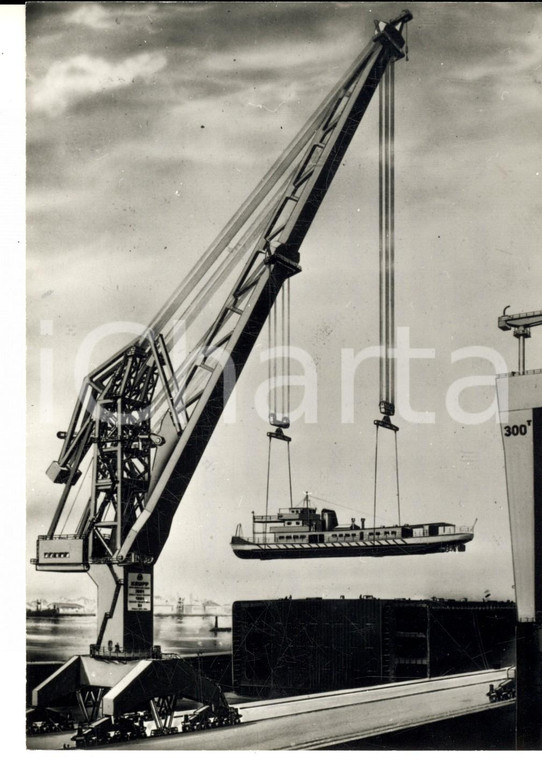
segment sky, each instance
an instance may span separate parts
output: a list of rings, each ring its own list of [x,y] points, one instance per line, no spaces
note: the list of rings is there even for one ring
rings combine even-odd
[[[451,597],[510,599],[514,594],[502,445],[495,413],[494,374],[515,369],[517,348],[511,334],[497,330],[497,318],[509,304],[509,314],[540,309],[541,235],[542,12],[538,3],[412,3],[408,34],[409,58],[396,65],[396,317],[403,339],[425,354],[398,373],[404,402],[397,413],[402,519],[410,523],[437,520],[476,525],[476,536],[465,553],[415,557],[244,562],[234,557],[228,544],[238,522],[250,533],[251,511],[264,511],[268,425],[256,407],[256,392],[268,372],[260,354],[268,347],[263,334],[237,387],[235,412],[219,424],[175,517],[172,533],[155,569],[157,594],[203,597],[227,604],[237,599],[316,596]],[[113,323],[147,324],[374,33],[374,19],[390,20],[404,8],[394,3],[339,2],[29,3],[26,7],[27,354],[27,563],[34,556],[36,536],[48,530],[60,492],[44,473],[61,448],[55,432],[66,428],[82,377],[81,355],[95,331]],[[307,353],[316,368],[318,394],[311,411],[290,427],[295,501],[306,491],[338,504],[339,519],[372,515],[378,386],[377,361],[365,361],[355,374],[353,415],[344,419],[344,357],[378,345],[378,113],[372,102],[300,251],[303,272],[292,279],[292,343]],[[86,576],[37,573],[27,564],[27,599],[94,596],[94,586]],[[383,446],[378,508],[382,521],[396,522],[390,452]],[[97,342],[87,362],[90,369],[126,342],[129,328],[117,327],[113,341]],[[284,480],[279,461],[272,483],[275,506],[285,506]],[[529,367],[542,367],[542,345],[535,333],[527,352]]]

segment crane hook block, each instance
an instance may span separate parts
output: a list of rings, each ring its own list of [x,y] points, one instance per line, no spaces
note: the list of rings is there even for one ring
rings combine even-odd
[[[269,438],[273,438],[284,441],[288,443],[292,441],[291,437],[285,435],[280,427],[278,427],[275,431],[271,432],[268,432],[267,435]]]
[[[383,427],[392,431],[396,432],[400,429],[390,421],[390,417],[385,414],[381,420],[374,420],[374,424],[380,427]]]
[[[273,426],[286,429],[290,426],[290,422],[289,418],[285,416],[279,419],[275,413],[271,412],[269,415],[269,423]]]

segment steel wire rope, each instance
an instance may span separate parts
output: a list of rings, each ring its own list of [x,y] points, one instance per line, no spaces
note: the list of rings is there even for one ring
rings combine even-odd
[[[194,289],[200,280],[213,264],[227,245],[227,241],[233,239],[256,209],[260,206],[284,173],[295,161],[296,156],[304,158],[303,152],[319,126],[324,125],[334,112],[331,106],[340,107],[341,103],[339,96],[343,96],[351,84],[367,64],[373,45],[369,44],[362,52],[346,73],[313,113],[311,118],[273,165],[254,191],[248,197],[245,202],[204,254],[203,258],[190,272],[187,279],[173,294],[151,323],[148,329],[156,334],[162,331],[165,325],[174,315],[179,306]]]
[[[159,334],[165,324],[208,269],[225,246],[237,233],[267,196],[279,177],[284,173],[307,144],[319,126],[325,124],[332,106],[367,64],[370,54],[374,47],[374,43],[370,43],[314,111],[309,120],[270,168],[267,173],[248,196],[236,213],[232,216],[223,229],[207,249],[196,266],[189,272],[188,276],[172,295],[150,323],[150,329]]]
[[[390,242],[389,213],[389,105],[389,65],[384,76],[384,195],[384,308],[384,335],[385,353],[384,400],[388,403],[390,390],[389,359],[389,333],[390,329],[389,318],[390,285],[389,278],[389,256],[390,252],[389,247]]]
[[[268,359],[267,363],[268,375],[268,382],[267,395],[269,407],[271,403],[272,383],[273,376],[272,369],[272,316],[273,306],[271,306],[267,320]],[[269,293],[268,297],[269,301],[271,297]],[[270,414],[270,408],[267,413]]]
[[[395,134],[395,87],[394,64],[392,60],[385,71],[379,91],[379,331],[380,349],[379,374],[380,408],[385,415],[393,415],[395,410],[396,358],[395,317],[395,156],[394,148]],[[394,430],[395,466],[398,523],[401,524],[397,430]],[[375,476],[374,513],[373,520],[376,526],[377,483],[378,463],[378,426],[377,424],[375,446]]]
[[[86,479],[88,475],[90,467],[93,462],[92,456],[89,460],[87,467],[83,476],[80,480],[79,486],[75,494],[63,524],[60,534],[63,534],[72,511],[78,498],[82,488],[82,486]]]
[[[287,451],[288,467],[289,485],[290,505],[290,509],[293,510],[293,502],[292,479],[291,463],[290,450],[290,441],[287,441]]]
[[[312,498],[317,501],[319,501],[351,511],[353,511],[353,507],[349,506],[332,501],[318,496],[312,495]]]
[[[377,53],[374,40],[366,46],[328,94],[314,111],[305,125],[271,167],[253,191],[203,254],[199,262],[192,268],[187,276],[169,298],[151,322],[142,335],[131,341],[117,352],[116,357],[132,346],[144,343],[148,331],[158,334],[162,332],[163,327],[174,314],[178,307],[186,298],[226,245],[238,232],[271,191],[278,177],[282,175],[308,143],[318,128],[330,122],[332,116],[339,111],[345,95],[361,73],[370,63],[372,57]],[[95,373],[100,372],[111,360],[95,368]]]
[[[396,481],[397,502],[398,516],[398,525],[401,526],[400,497],[399,472],[398,454],[397,431],[394,431],[395,451],[395,459]]]
[[[272,360],[273,364],[272,368],[273,374],[273,410],[275,415],[278,415],[277,397],[278,393],[277,384],[277,311],[276,300],[273,306],[273,324],[272,333],[273,339]]]
[[[395,406],[395,365],[396,361],[395,352],[395,153],[394,149],[395,135],[395,88],[394,63],[392,60],[389,65],[389,186],[389,204],[390,208],[389,219],[389,313],[390,368],[390,403]]]
[[[287,358],[287,375],[288,379],[287,390],[287,413],[289,419],[291,409],[290,405],[291,399],[291,384],[290,380],[291,376],[291,302],[290,279],[289,277],[286,282],[287,300],[287,312],[288,316],[287,325],[287,349],[288,353]]]
[[[383,315],[384,293],[384,234],[383,230],[384,212],[384,201],[383,194],[384,190],[383,171],[383,128],[384,124],[383,107],[383,83],[379,88],[379,345],[380,349],[379,358],[379,397],[382,401],[384,397],[384,319]]]
[[[376,524],[377,502],[377,486],[378,464],[378,440],[379,426],[376,426],[375,458],[374,479],[374,489],[373,512],[373,544],[375,543],[376,537]]]
[[[201,286],[200,290],[181,314],[175,317],[175,322],[165,330],[164,337],[168,351],[172,349],[172,336],[178,324],[182,322],[182,328],[186,332],[201,313],[202,304],[212,298],[231,272],[232,268],[240,262],[248,249],[253,244],[256,233],[264,230],[275,212],[276,206],[295,171],[295,167],[284,180],[283,184],[278,188],[272,200],[272,207],[266,213],[262,212],[258,218],[251,224],[206,285]],[[203,335],[174,372],[175,379],[179,385],[184,372],[190,369],[194,358],[197,354],[206,344],[207,340],[213,329],[214,325],[207,329]],[[163,414],[159,410],[160,406],[166,402],[166,391],[162,389],[153,401],[153,414],[158,415]]]
[[[283,420],[287,417],[286,400],[286,337],[286,302],[285,289],[283,286],[281,290],[281,370],[282,375],[281,382],[281,394],[282,416]]]
[[[220,265],[216,272],[209,281],[208,285],[202,285],[199,290],[194,290],[194,296],[180,315],[173,314],[176,324],[181,320],[187,321],[191,318],[189,325],[194,320],[193,311],[199,312],[198,308],[203,299],[207,299],[214,294],[224,281],[235,265],[240,262],[250,246],[254,244],[254,240],[257,235],[262,234],[272,219],[283,196],[285,191],[298,168],[298,165],[294,165],[276,189],[274,194],[269,202],[258,214],[250,225],[232,248],[224,247],[221,255],[226,255],[225,259]],[[174,324],[165,331],[165,338],[168,339],[174,327]]]
[[[267,524],[269,504],[270,478],[271,454],[271,444],[273,438],[269,437],[268,451],[267,474],[266,497],[266,503],[264,537],[264,543],[267,543]]]
[[[228,242],[232,240],[262,203],[280,178],[295,161],[296,156],[300,155],[318,129],[328,123],[336,112],[340,110],[345,95],[352,84],[369,63],[375,51],[374,42],[370,42],[365,48],[332,90],[317,107],[309,120],[282,154],[272,166],[264,177],[208,248],[198,263],[190,271],[188,275],[156,315],[143,335],[128,344],[123,350],[134,344],[140,344],[145,341],[148,332],[159,334],[178,309],[223,251]],[[155,409],[163,402],[163,398],[153,405]],[[164,415],[159,422],[160,428],[164,420]]]

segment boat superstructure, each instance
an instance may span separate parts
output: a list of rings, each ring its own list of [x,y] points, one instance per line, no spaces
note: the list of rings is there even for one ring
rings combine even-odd
[[[241,525],[237,526],[236,534],[232,537],[231,546],[236,556],[243,559],[292,559],[313,557],[384,556],[433,553],[453,551],[465,551],[466,544],[474,538],[474,526],[459,526],[446,522],[437,522],[381,526],[366,526],[366,518],[352,519],[350,524],[339,525],[335,510],[324,508],[318,511],[306,493],[302,505],[279,510],[277,514],[253,515],[253,532],[252,539],[243,538]]]

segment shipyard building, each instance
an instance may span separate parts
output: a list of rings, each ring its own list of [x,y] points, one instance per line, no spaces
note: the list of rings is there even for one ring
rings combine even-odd
[[[509,665],[514,663],[514,632],[516,609],[512,602],[479,602],[438,599],[421,600],[361,598],[357,599],[324,599],[320,598],[238,601],[233,604],[232,630],[234,690],[238,693],[259,698],[367,686],[398,681],[441,676]]]

